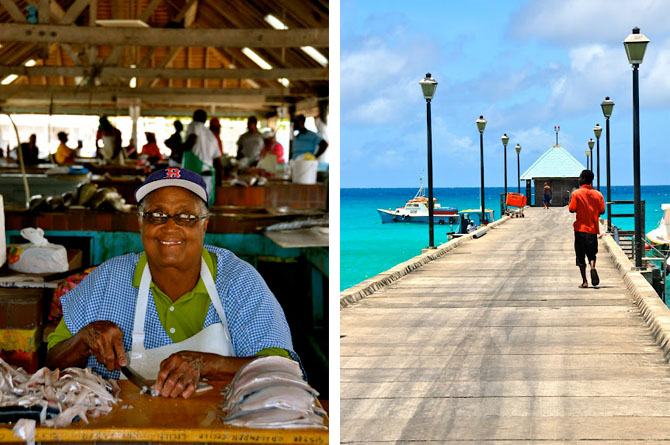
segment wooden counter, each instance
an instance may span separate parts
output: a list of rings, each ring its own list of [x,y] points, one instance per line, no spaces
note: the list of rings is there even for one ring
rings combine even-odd
[[[265,430],[227,427],[215,416],[223,413],[219,407],[224,402],[220,391],[228,382],[210,382],[214,388],[208,391],[195,395],[189,399],[154,397],[143,394],[129,381],[118,381],[121,388],[121,400],[108,415],[95,419],[89,419],[89,425],[80,420],[65,428],[50,428],[37,426],[35,439],[38,442],[78,441],[90,443],[94,441],[159,442],[257,443],[290,444],[328,444],[328,430],[312,429],[280,430]],[[0,424],[0,442],[18,442],[11,429],[14,425]]]

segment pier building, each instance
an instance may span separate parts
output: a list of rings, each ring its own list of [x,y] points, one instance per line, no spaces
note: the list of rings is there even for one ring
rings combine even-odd
[[[541,155],[521,176],[521,180],[525,180],[527,185],[526,189],[529,190],[530,181],[533,181],[534,189],[534,206],[542,207],[543,191],[544,182],[546,182],[551,186],[552,192],[552,199],[551,206],[563,206],[569,203],[570,194],[572,190],[578,188],[578,178],[582,170],[586,168],[571,154],[566,149],[559,145],[554,145]],[[528,203],[531,204],[531,196],[528,196]]]

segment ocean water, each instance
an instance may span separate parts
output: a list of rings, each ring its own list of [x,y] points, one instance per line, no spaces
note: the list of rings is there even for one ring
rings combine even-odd
[[[428,224],[382,224],[376,208],[394,209],[403,205],[416,194],[417,188],[342,188],[340,192],[340,289],[343,290],[355,285],[421,253],[421,249],[428,246]],[[662,216],[661,203],[670,203],[670,186],[641,186],[641,196],[646,208],[645,233],[657,226]],[[434,196],[442,206],[454,206],[460,210],[480,207],[479,187],[468,188],[434,188]],[[503,187],[486,187],[485,192],[485,207],[495,210],[496,219],[500,217],[500,196],[504,191]],[[613,186],[612,191],[612,200],[633,200],[633,186]],[[449,225],[434,225],[434,240],[436,247],[447,241],[447,232],[451,232]],[[633,218],[613,218],[613,224],[625,230],[634,230]],[[633,205],[619,205],[613,207],[612,213],[633,213]],[[515,192],[517,187],[508,187],[508,192]],[[601,186],[601,191],[606,198],[606,188]]]

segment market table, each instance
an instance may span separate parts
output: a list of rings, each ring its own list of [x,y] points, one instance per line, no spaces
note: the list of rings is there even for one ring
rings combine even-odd
[[[37,427],[35,437],[36,442],[58,442],[62,441],[75,442],[112,441],[135,442],[188,442],[235,443],[310,444],[328,444],[328,429],[303,429],[271,430],[228,427],[218,419],[223,398],[220,391],[229,381],[220,381],[208,382],[214,389],[193,395],[190,399],[154,397],[139,393],[139,389],[127,380],[118,381],[121,388],[120,401],[109,414],[96,419],[89,419],[88,425],[80,420],[64,428]],[[13,424],[0,424],[0,442],[19,442],[12,432]]]

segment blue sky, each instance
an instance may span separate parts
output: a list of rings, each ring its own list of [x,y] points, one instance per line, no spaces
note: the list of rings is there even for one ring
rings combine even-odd
[[[341,79],[340,84],[341,187],[415,187],[426,172],[426,106],[418,82],[429,71],[439,84],[432,105],[433,137],[433,169],[434,187],[479,186],[479,137],[475,121],[481,113],[488,122],[484,135],[485,186],[503,186],[503,149],[500,137],[507,132],[508,185],[516,181],[516,143],[521,144],[521,173],[555,142],[554,125],[560,125],[559,143],[584,164],[588,138],[595,137],[592,130],[596,123],[606,127],[600,104],[608,95],[615,103],[611,124],[612,185],[632,184],[632,75],[622,42],[636,25],[651,41],[640,69],[641,184],[670,184],[670,47],[670,2],[658,0],[573,0],[456,2],[358,1],[340,0]],[[601,184],[605,183],[605,131],[601,136]]]

